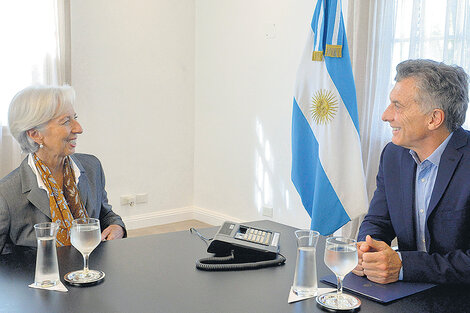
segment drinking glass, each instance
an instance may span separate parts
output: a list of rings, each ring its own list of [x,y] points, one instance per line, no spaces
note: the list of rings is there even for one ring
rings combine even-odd
[[[343,294],[343,280],[345,276],[355,268],[358,262],[358,258],[356,240],[343,237],[332,237],[327,238],[325,248],[324,261],[328,268],[334,272],[337,278],[337,292],[325,294],[317,298],[318,303],[328,308],[336,310],[351,310],[359,307],[361,303],[359,299],[351,295]]]
[[[36,224],[34,226],[37,241],[37,251],[35,275],[35,285],[41,287],[51,287],[56,285],[59,281],[59,272],[56,248],[56,237],[59,227],[59,223],[47,222]]]
[[[101,240],[100,224],[98,219],[92,218],[80,218],[72,221],[71,234],[71,244],[82,254],[84,262],[84,266],[83,270],[74,271],[67,274],[66,273],[65,280],[73,284],[84,284],[96,282],[100,280],[104,277],[104,272],[96,270],[89,270],[89,256],[94,249],[100,244]]]

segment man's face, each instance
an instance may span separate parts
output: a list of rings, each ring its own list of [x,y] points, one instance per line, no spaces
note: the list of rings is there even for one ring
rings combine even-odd
[[[407,78],[396,83],[390,94],[390,104],[383,113],[382,120],[389,123],[392,128],[393,135],[392,142],[397,145],[417,151],[425,147],[426,140],[430,135],[429,124],[431,120],[430,114],[423,113],[419,105],[416,101],[417,95],[417,89],[414,78]]]

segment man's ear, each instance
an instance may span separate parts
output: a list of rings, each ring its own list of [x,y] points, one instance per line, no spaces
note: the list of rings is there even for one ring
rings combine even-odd
[[[440,126],[444,124],[445,114],[443,110],[439,109],[433,109],[433,110],[430,114],[430,119],[428,125],[429,130],[435,130],[439,128]]]
[[[34,140],[37,144],[41,144],[43,140],[43,137],[40,132],[36,129],[31,129],[26,132],[28,136]]]

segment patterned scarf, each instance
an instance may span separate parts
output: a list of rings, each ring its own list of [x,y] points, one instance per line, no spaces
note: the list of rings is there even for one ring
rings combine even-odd
[[[75,181],[75,177],[70,158],[67,156],[64,162],[64,167],[63,188],[60,188],[56,182],[50,170],[34,153],[33,156],[35,165],[48,191],[52,223],[53,222],[57,223],[59,221],[60,226],[57,235],[56,245],[59,246],[70,245],[70,231],[72,224],[72,220],[75,218],[84,218],[88,217],[87,212],[79,197],[79,192]]]

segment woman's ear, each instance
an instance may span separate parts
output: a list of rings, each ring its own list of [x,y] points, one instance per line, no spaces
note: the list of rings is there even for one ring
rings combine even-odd
[[[31,129],[27,131],[27,135],[32,139],[38,144],[42,144],[43,138],[43,137],[40,132],[36,129]]]

